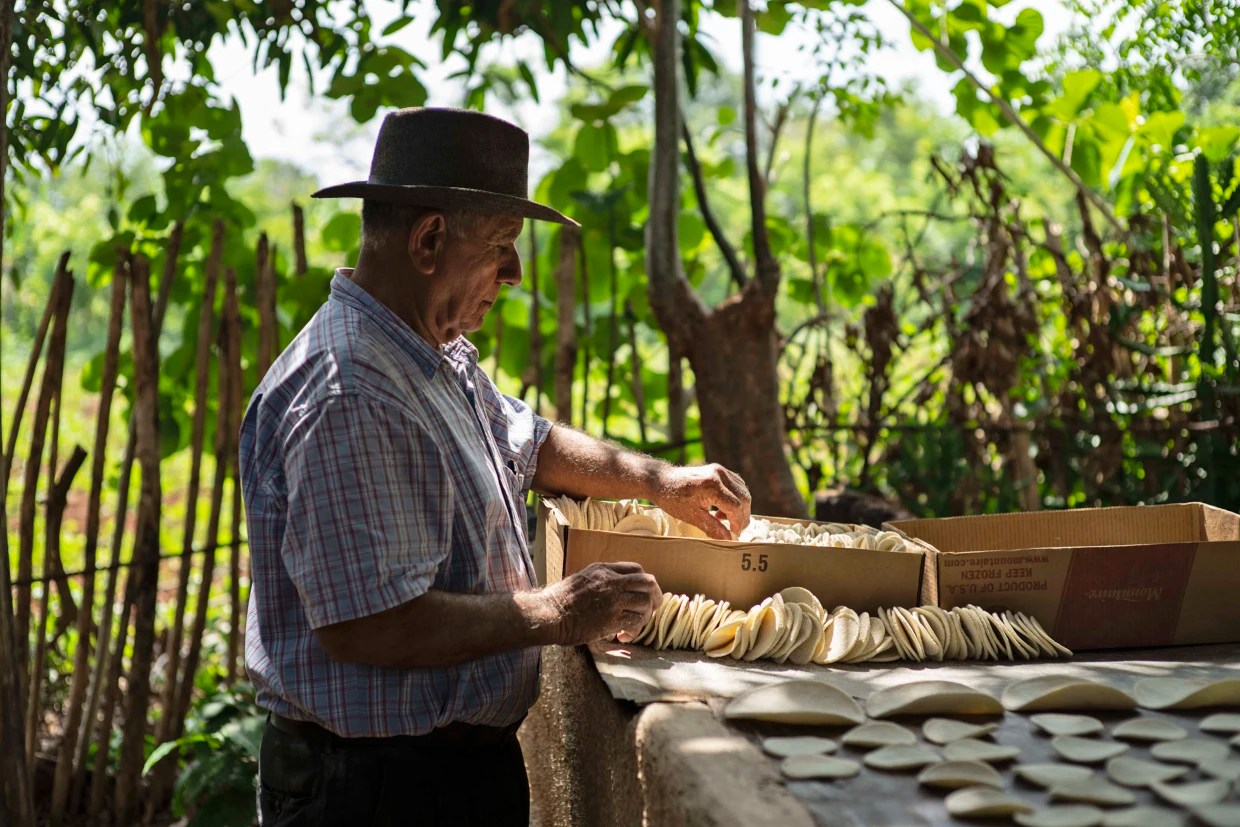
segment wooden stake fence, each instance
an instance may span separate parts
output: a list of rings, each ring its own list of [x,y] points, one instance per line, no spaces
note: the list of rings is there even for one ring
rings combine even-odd
[[[137,815],[139,777],[144,757],[151,669],[155,639],[155,619],[158,582],[160,509],[161,497],[158,406],[158,363],[157,338],[154,333],[148,261],[136,255],[131,264],[131,296],[135,392],[134,411],[141,482],[134,552],[134,565],[130,568],[133,603],[135,608],[133,652],[127,676],[127,691],[114,808],[116,824],[130,824]]]
[[[160,548],[159,340],[176,275],[184,228],[179,222],[170,235],[157,297],[153,295],[148,259],[121,249],[114,269],[93,453],[77,446],[62,467],[58,451],[62,379],[74,283],[67,254],[59,260],[26,374],[0,462],[6,490],[14,467],[22,471],[16,572],[0,566],[0,658],[21,668],[0,676],[0,726],[5,810],[0,813],[16,824],[31,824],[21,801],[31,802],[32,763],[41,761],[50,790],[42,815],[53,825],[76,822],[129,824],[160,817],[170,800],[177,762],[173,757],[143,780],[142,767],[152,740],[167,742],[183,735],[207,632],[218,562],[217,548],[227,547],[229,631],[225,675],[229,685],[241,674],[245,590],[239,538],[243,516],[236,439],[243,410],[242,329],[237,273],[223,267],[223,226],[214,226],[197,330],[186,525],[182,526],[176,598],[166,629],[157,627],[158,586],[163,555]],[[259,309],[257,368],[264,372],[274,359],[280,340],[276,310],[276,251],[264,243],[250,301]],[[61,559],[60,540],[71,486],[88,459],[90,467],[82,567],[69,573]],[[118,464],[109,460],[107,448],[122,357],[127,302],[132,339],[133,393],[125,451]],[[57,687],[66,692],[58,750],[46,756],[50,665],[56,664],[58,637],[72,627],[77,637],[70,670]],[[209,513],[203,544],[195,548],[195,505],[203,474],[202,452],[209,432],[213,435],[214,460]],[[98,552],[108,469],[117,475],[110,554]],[[43,557],[37,560],[33,536],[38,522],[40,481],[47,479]],[[167,683],[151,682],[156,657],[165,658]],[[219,530],[227,509],[231,541],[220,547]],[[18,438],[29,440],[29,453],[16,465]],[[32,394],[35,398],[24,431],[21,417]],[[151,706],[158,699],[161,709],[157,724],[152,726]],[[295,255],[304,258],[304,236],[294,241]],[[70,578],[83,577],[79,592],[70,588]],[[136,509],[136,528],[127,522],[131,505]],[[213,431],[208,414],[218,408]],[[113,738],[119,732],[119,760]]]
[[[168,675],[162,700],[163,713],[160,719],[157,740],[161,742],[168,739],[173,725],[171,712],[175,708],[176,680],[180,665],[185,613],[192,567],[192,550],[195,533],[203,445],[208,405],[208,385],[214,317],[215,296],[223,250],[224,226],[218,219],[214,224],[212,245],[205,271],[205,281],[200,307],[196,345],[194,408],[191,429],[190,460],[191,464],[189,481],[186,493],[186,514],[182,539],[182,553],[174,611],[174,619],[168,643]]]
[[[53,288],[56,303],[39,395],[36,399],[30,450],[24,473],[19,512],[19,542],[17,568],[17,581],[29,581],[32,575],[37,491],[42,467],[47,428],[53,396],[52,385],[63,366],[65,340],[67,335],[67,314],[72,292],[72,275],[67,268],[68,258],[68,252],[60,259],[54,279],[60,286]],[[26,689],[29,685],[29,639],[31,616],[31,586],[18,584],[15,598],[15,632],[22,703],[26,697]],[[19,422],[15,416],[14,427]]]
[[[103,810],[108,749],[118,681],[128,629],[128,605],[122,611],[118,630],[113,633],[113,621],[129,502],[131,475],[136,453],[136,418],[131,418],[117,485],[117,507],[111,547],[111,562],[102,599],[102,614],[99,626],[99,649],[94,665],[84,719],[86,728],[79,742],[69,808],[76,812],[85,793],[89,748],[92,743],[98,744],[92,773],[89,812],[97,817]],[[153,321],[156,337],[161,333],[176,274],[184,227],[184,222],[177,222],[170,236]],[[90,727],[102,709],[97,741],[90,738]],[[128,288],[129,255],[122,255],[126,286]]]
[[[98,415],[96,427],[85,532],[84,565],[89,571],[96,566],[102,492],[107,453],[106,448],[110,422],[111,407],[118,373],[119,351],[126,299],[127,271],[124,261],[119,259],[113,274],[108,332],[105,346]],[[65,816],[78,746],[90,674],[95,579],[94,572],[85,575],[77,628],[77,641],[69,695],[67,703],[65,731],[55,770],[50,808],[50,822],[58,826]],[[85,729],[88,734],[90,718]]]
[[[243,597],[241,587],[241,549],[236,540],[240,537],[243,514],[239,452],[234,449],[229,456],[232,465],[231,536],[233,543],[230,556],[230,617],[226,679],[228,686],[234,684],[239,666],[242,648],[242,627]],[[227,345],[225,353],[229,371],[229,408],[231,412],[234,433],[239,432],[243,411],[243,383],[241,349],[241,324],[235,272],[231,268],[226,272],[224,315]],[[300,255],[305,256],[302,248]]]

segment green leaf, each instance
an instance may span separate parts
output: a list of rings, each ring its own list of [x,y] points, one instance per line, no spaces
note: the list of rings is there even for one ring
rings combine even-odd
[[[337,252],[346,252],[355,249],[358,245],[360,237],[361,223],[360,216],[353,212],[339,212],[330,219],[321,231],[320,236],[321,240],[328,249]]]
[[[530,294],[522,290],[510,290],[500,300],[500,314],[503,319],[506,337],[509,330],[516,328],[524,329],[529,327],[532,303]]]
[[[649,90],[648,86],[637,84],[623,86],[617,89],[611,96],[609,100],[609,105],[614,107],[617,112],[624,107],[640,101],[645,97]]]
[[[681,210],[678,219],[678,236],[681,252],[687,255],[696,253],[701,246],[706,234],[706,226],[698,211],[694,210]]]
[[[975,86],[966,78],[962,78],[952,90],[957,102],[957,113],[969,123],[980,135],[987,136],[999,130],[1003,125],[993,104],[981,99]]]
[[[766,10],[755,13],[755,22],[759,31],[771,35],[780,35],[792,20],[794,15],[788,4],[782,0],[772,0],[766,4]]]
[[[1185,113],[1181,111],[1174,112],[1158,112],[1151,114],[1138,130],[1138,134],[1145,138],[1149,146],[1161,148],[1163,152],[1171,152],[1174,145],[1174,138],[1185,122]]]
[[[1099,186],[1101,182],[1102,159],[1100,147],[1097,141],[1083,130],[1078,130],[1074,140],[1070,166],[1082,179],[1085,183],[1091,186]]]
[[[786,287],[788,294],[792,300],[801,305],[812,305],[816,300],[814,294],[813,284],[811,280],[806,278],[793,277],[786,279]]]
[[[934,43],[930,38],[926,36],[918,29],[912,28],[910,31],[910,38],[913,46],[919,51],[926,51],[934,49]]]
[[[502,350],[500,356],[500,369],[509,376],[515,378],[520,378],[530,363],[530,337],[529,330],[524,328],[505,328],[502,341]]]
[[[410,16],[401,16],[385,27],[382,32],[382,36],[390,36],[400,31],[414,21],[414,18]]]
[[[586,170],[600,172],[606,169],[611,162],[615,146],[615,138],[614,129],[609,125],[584,124],[579,130],[574,146],[574,156],[579,159]]]
[[[1005,40],[1009,48],[1019,62],[1033,57],[1037,52],[1037,42],[1044,30],[1044,22],[1042,14],[1033,8],[1027,8],[1019,12],[1012,26],[1008,27]]]
[[[1055,115],[1064,120],[1070,120],[1076,117],[1085,106],[1092,92],[1098,85],[1102,79],[1102,75],[1099,71],[1092,69],[1085,69],[1066,74],[1063,79],[1063,94],[1051,103],[1050,107]]]
[[[518,61],[517,64],[518,71],[526,84],[530,92],[531,96],[536,103],[540,102],[538,85],[531,69],[525,61]]]
[[[570,106],[569,110],[571,115],[581,121],[592,124],[604,121],[617,111],[607,104],[596,104],[578,103]]]
[[[1118,103],[1108,102],[1096,107],[1093,116],[1090,120],[1102,141],[1107,142],[1118,140],[1123,141],[1127,140],[1136,127],[1135,119],[1127,108]]]
[[[257,715],[251,715],[231,721],[219,730],[219,736],[240,749],[244,753],[256,761],[258,760],[263,732],[265,724],[265,716]]]
[[[194,734],[161,744],[152,751],[143,766],[142,771],[143,776],[147,775],[153,767],[167,756],[183,747],[196,743],[218,744],[220,739],[208,734]]]
[[[966,30],[978,28],[988,20],[985,5],[967,1],[948,12],[953,21],[958,23],[962,29]]]
[[[382,100],[382,94],[379,86],[369,85],[364,85],[355,94],[350,105],[350,113],[354,120],[360,123],[365,123],[373,119]]]
[[[1232,151],[1240,137],[1240,127],[1229,125],[1222,125],[1199,129],[1197,136],[1197,144],[1207,159],[1212,163],[1222,163]]]

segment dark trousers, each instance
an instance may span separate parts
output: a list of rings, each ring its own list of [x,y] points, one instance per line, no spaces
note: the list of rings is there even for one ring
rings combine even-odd
[[[316,726],[270,716],[264,730],[259,763],[259,814],[261,827],[293,827],[297,825],[471,825],[529,827],[529,787],[515,726],[505,730],[454,724],[425,736],[345,739]]]

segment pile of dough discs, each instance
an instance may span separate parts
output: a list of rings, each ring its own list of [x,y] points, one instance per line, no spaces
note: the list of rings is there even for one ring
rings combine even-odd
[[[579,502],[567,496],[545,499],[544,503],[562,519],[570,528],[616,532],[644,536],[662,536],[705,537],[704,533],[695,527],[667,515],[661,509],[642,505],[633,500],[607,501],[586,499]]]
[[[1008,660],[1066,656],[1073,654],[1049,636],[1035,618],[1016,612],[989,612],[973,605],[949,610],[933,607],[879,609],[874,616],[842,606],[828,612],[810,590],[791,586],[745,611],[734,608],[726,601],[714,601],[700,594],[692,597],[665,592],[661,603],[633,643],[660,649],[684,649],[701,651],[711,657],[750,661],[765,659],[780,663],[827,665],[837,663],[966,660]]]
[[[759,542],[824,547],[839,547],[891,551],[907,551],[909,548],[904,537],[896,532],[882,531],[865,525],[848,525],[836,523],[810,524],[773,522],[760,517],[753,517],[748,525],[737,538],[742,542]]]
[[[566,496],[543,500],[570,528],[607,531],[646,536],[662,536],[702,538],[706,535],[696,527],[668,515],[659,508],[641,505],[633,500],[610,501],[586,499],[580,502]],[[868,526],[833,523],[809,524],[772,522],[755,516],[737,539],[742,542],[790,544],[820,547],[838,547],[893,551],[911,551],[904,537],[894,532],[882,531]]]
[[[1231,747],[1240,747],[1240,713],[1219,711],[1197,720],[1198,735],[1173,720],[1139,714],[1115,723],[1066,711],[1084,709],[1117,713],[1141,708],[1193,712],[1222,708],[1240,710],[1240,678],[1228,677],[1212,680],[1159,677],[1139,679],[1130,691],[1085,678],[1043,674],[1008,684],[1000,700],[982,689],[946,680],[921,680],[886,686],[869,693],[863,707],[847,692],[825,680],[798,678],[757,685],[738,694],[722,709],[725,720],[819,727],[851,727],[838,736],[776,734],[762,738],[762,751],[779,762],[781,775],[791,782],[845,780],[861,773],[863,766],[886,773],[916,773],[917,784],[942,794],[944,810],[954,819],[1010,819],[1022,827],[1181,827],[1191,814],[1191,824],[1207,827],[1240,827],[1240,762]],[[1065,710],[1032,714],[1027,720],[1049,740],[1054,757],[1047,762],[1026,754],[1027,748],[998,741],[1004,710],[1021,714],[1036,709]],[[932,715],[962,716],[926,718],[919,733],[887,718]],[[873,786],[843,794],[873,795]],[[1149,759],[1135,756],[1136,749],[1148,749]],[[844,800],[835,794],[813,800]],[[894,788],[885,794],[906,798]],[[1013,773],[1023,784],[1010,784]],[[1026,793],[1035,789],[1037,802]]]

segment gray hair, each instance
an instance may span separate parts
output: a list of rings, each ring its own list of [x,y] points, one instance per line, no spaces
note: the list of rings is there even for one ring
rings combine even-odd
[[[363,247],[374,246],[389,236],[398,233],[406,238],[415,224],[429,213],[438,212],[444,215],[449,236],[458,239],[477,234],[486,220],[494,216],[469,209],[428,207],[419,205],[397,204],[371,199],[364,199],[362,210],[362,228],[361,239]]]

